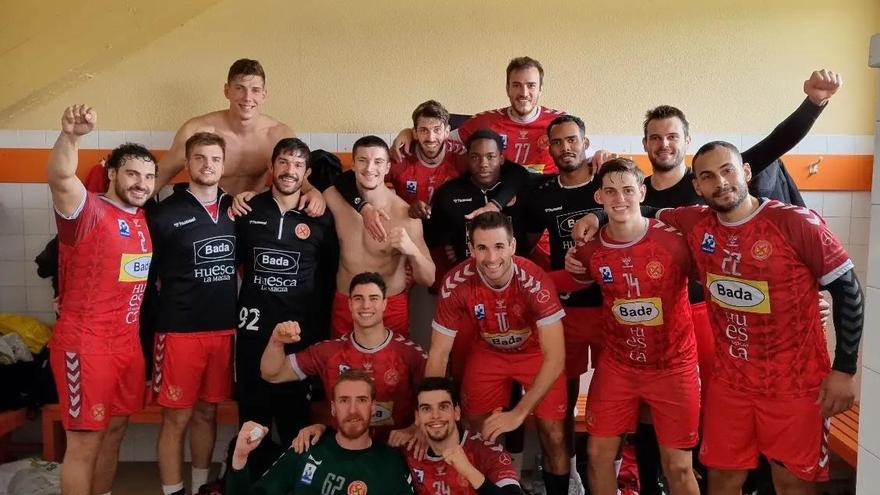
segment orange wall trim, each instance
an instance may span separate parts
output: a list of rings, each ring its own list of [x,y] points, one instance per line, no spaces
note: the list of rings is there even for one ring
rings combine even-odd
[[[784,163],[800,189],[807,190],[871,191],[872,181],[873,155],[823,155],[817,175],[809,176],[808,169],[810,164],[816,161],[817,155],[792,155],[783,156]],[[0,183],[46,183],[46,164],[50,150],[40,149],[0,148]],[[108,154],[110,150],[89,149],[80,151],[78,173],[79,177],[84,177],[90,168]],[[646,173],[650,173],[650,164],[646,155],[630,155]],[[346,168],[351,165],[351,153],[337,153]],[[187,180],[185,172],[178,175],[176,179],[183,181]],[[156,151],[156,156],[161,157],[164,151]]]

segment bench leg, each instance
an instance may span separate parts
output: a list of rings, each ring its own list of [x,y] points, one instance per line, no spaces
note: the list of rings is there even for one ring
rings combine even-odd
[[[42,425],[43,453],[43,457],[45,461],[61,462],[66,443],[66,438],[61,421],[54,418],[43,418]]]

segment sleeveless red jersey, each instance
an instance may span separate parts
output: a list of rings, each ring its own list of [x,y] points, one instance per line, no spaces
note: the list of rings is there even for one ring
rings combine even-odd
[[[139,208],[125,207],[103,196],[88,192],[78,210],[68,219],[56,213],[59,242],[59,316],[51,342],[52,347],[84,354],[106,354],[139,345],[139,316],[152,256],[152,243],[143,211]]]
[[[549,174],[559,173],[549,150],[549,138],[547,134],[547,126],[556,118],[566,113],[541,106],[533,119],[527,122],[520,122],[512,119],[509,114],[509,107],[482,112],[465,121],[457,130],[462,143],[466,143],[471,134],[481,128],[487,128],[501,135],[505,143],[504,157],[509,160],[527,167],[538,173]]]
[[[734,223],[723,222],[715,212],[703,205],[659,211],[658,217],[687,233],[686,237],[706,289],[707,306],[715,337],[716,365],[713,376],[735,390],[761,397],[796,398],[815,394],[831,368],[825,335],[818,310],[819,289],[853,268],[853,264],[842,245],[817,214],[808,209],[771,200],[764,200],[757,210],[746,218]]]
[[[642,369],[671,369],[695,365],[697,360],[695,339],[687,288],[688,275],[692,272],[693,263],[687,243],[681,233],[658,220],[650,219],[644,236],[628,243],[618,243],[609,239],[604,227],[597,237],[577,249],[576,256],[589,270],[590,278],[601,288],[604,311],[604,357],[629,368]]]
[[[311,375],[319,376],[328,396],[332,396],[332,390],[340,374],[351,368],[362,369],[373,377],[376,390],[376,412],[371,421],[371,426],[391,426],[401,428],[410,426],[414,418],[415,390],[418,383],[423,377],[427,356],[420,346],[401,336],[389,331],[388,338],[379,347],[368,349],[355,342],[352,334],[347,334],[337,339],[322,341],[288,357],[295,373],[302,379]]]

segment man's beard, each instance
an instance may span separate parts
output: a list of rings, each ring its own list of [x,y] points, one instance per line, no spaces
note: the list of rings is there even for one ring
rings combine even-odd
[[[134,207],[142,207],[149,198],[149,193],[146,193],[143,201],[138,202],[134,202],[128,198],[128,191],[135,188],[124,188],[117,183],[114,185],[116,195],[121,201],[127,205]]]
[[[290,195],[294,194],[300,190],[302,185],[302,181],[297,181],[292,185],[288,186],[282,180],[289,177],[294,179],[294,177],[287,175],[283,175],[273,179],[273,185],[278,192],[285,195]]]
[[[748,195],[748,188],[744,185],[731,186],[728,190],[723,190],[718,193],[713,193],[712,197],[706,198],[706,202],[709,207],[714,210],[723,213],[727,213],[734,210],[741,205]],[[729,203],[723,203],[714,200],[716,195],[721,196],[733,191],[736,194],[734,200]]]
[[[360,438],[366,433],[369,427],[369,421],[355,414],[350,414],[339,423],[339,432],[345,439],[354,440]],[[353,418],[358,418],[362,420],[358,423],[350,423],[349,420]]]

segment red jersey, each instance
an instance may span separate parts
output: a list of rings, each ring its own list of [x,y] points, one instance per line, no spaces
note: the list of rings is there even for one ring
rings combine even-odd
[[[716,342],[716,368],[713,375],[735,390],[766,397],[793,398],[815,394],[831,368],[825,336],[818,312],[819,286],[828,284],[854,267],[842,245],[817,214],[808,209],[767,199],[748,217],[735,223],[723,222],[716,213],[703,205],[659,211],[658,217],[684,231],[706,288],[707,302]]]
[[[401,162],[392,163],[387,180],[392,183],[397,195],[404,199],[409,205],[418,200],[430,204],[434,192],[444,183],[461,175],[464,165],[463,156],[465,152],[463,144],[448,140],[444,144],[444,154],[440,162],[435,165],[429,165],[423,162],[418,156],[418,152],[410,154]]]
[[[470,135],[480,128],[487,128],[501,135],[505,144],[504,155],[507,159],[527,167],[539,173],[548,174],[554,174],[558,172],[557,168],[549,151],[549,138],[547,134],[547,126],[556,118],[566,113],[541,106],[533,119],[527,122],[516,121],[510,117],[509,107],[479,113],[466,121],[457,129],[461,141],[466,142]]]
[[[51,342],[52,347],[83,354],[107,354],[139,346],[139,316],[152,256],[152,244],[145,217],[141,208],[126,207],[94,193],[87,192],[80,207],[71,217],[65,218],[56,212],[59,243],[59,317]]]
[[[687,283],[693,264],[687,243],[680,232],[658,220],[650,219],[644,236],[628,243],[618,243],[608,238],[606,228],[602,229],[597,238],[577,248],[576,258],[588,267],[591,279],[600,286],[602,294],[605,332],[603,356],[629,368],[658,370],[694,366],[697,360],[694,330],[688,298]]]
[[[473,489],[465,477],[458,473],[456,469],[445,462],[442,457],[435,454],[429,450],[424,459],[419,460],[414,457],[412,450],[407,449],[405,453],[407,463],[411,471],[416,495],[476,495],[477,491]],[[519,486],[519,475],[510,456],[501,445],[484,440],[479,433],[470,434],[464,430],[461,440],[461,445],[470,463],[491,483],[499,487],[511,485]]]
[[[337,339],[322,341],[288,357],[294,371],[301,380],[311,375],[319,376],[326,392],[330,395],[339,375],[350,368],[362,369],[373,377],[376,390],[376,414],[371,420],[371,426],[392,426],[396,428],[407,427],[413,423],[415,390],[418,383],[423,378],[427,356],[420,346],[390,331],[386,340],[376,348],[368,349],[357,343],[350,333]]]
[[[546,272],[529,260],[518,256],[513,256],[514,275],[504,288],[494,289],[484,282],[475,265],[475,260],[471,258],[452,269],[447,275],[441,288],[432,328],[443,334],[454,337],[462,324],[474,325],[480,337],[479,344],[491,350],[507,352],[531,351],[540,350],[540,344],[536,332],[537,328],[560,320],[565,314],[558,297],[556,289]]]

